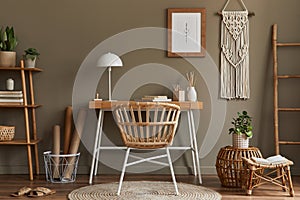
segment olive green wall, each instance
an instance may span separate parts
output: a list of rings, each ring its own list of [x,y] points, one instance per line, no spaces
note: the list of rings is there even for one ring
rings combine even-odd
[[[41,155],[43,151],[51,149],[51,136],[53,124],[63,124],[65,107],[72,104],[72,91],[76,75],[80,66],[89,53],[101,42],[114,35],[130,29],[145,27],[166,27],[166,8],[194,8],[201,7],[206,8],[206,42],[207,52],[219,67],[220,53],[220,23],[221,17],[216,14],[225,5],[225,0],[107,0],[27,0],[23,1],[11,0],[1,2],[0,25],[5,26],[14,26],[19,42],[17,50],[19,60],[24,49],[30,47],[35,47],[42,53],[37,65],[45,71],[35,75],[35,82],[36,102],[41,103],[43,106],[37,110],[37,119],[38,135],[42,140],[38,147]],[[251,144],[260,148],[264,156],[274,155],[273,122],[273,110],[271,35],[271,25],[277,23],[279,27],[279,39],[285,41],[300,41],[299,10],[300,0],[243,0],[249,10],[255,12],[255,16],[250,18],[250,64],[251,98],[246,101],[228,101],[225,123],[222,133],[216,144],[208,155],[201,160],[202,172],[207,174],[216,173],[214,168],[217,154],[221,147],[231,144],[231,137],[227,133],[232,117],[236,115],[236,111],[246,110],[253,116],[254,126],[254,135]],[[181,58],[168,58],[163,50],[145,49],[131,52],[123,56],[124,68],[113,71],[113,84],[127,71],[145,63],[161,63],[174,68],[184,75],[188,71],[193,71],[192,67]],[[14,174],[27,173],[26,147],[0,146],[0,173]],[[203,77],[197,74],[198,99],[204,102],[204,108],[201,112],[201,118],[198,133],[199,144],[206,133],[212,112],[210,99]],[[16,124],[18,132],[16,137],[21,137],[23,115],[21,111],[1,109],[0,124]],[[291,105],[296,105],[300,98],[299,93],[299,81],[290,81],[279,86],[285,90],[284,96]],[[299,50],[289,51],[287,53],[283,52],[282,63],[292,67],[299,66]],[[285,115],[280,116],[285,122],[290,121],[291,125],[281,126],[290,132],[299,132],[299,114]],[[80,173],[88,173],[90,164],[91,158],[85,147],[81,144]],[[282,153],[294,160],[296,164],[293,168],[293,173],[300,173],[299,164],[300,160],[297,156],[298,146],[284,148]],[[134,92],[134,98],[151,91],[170,92],[156,85],[146,85]],[[179,173],[187,173],[186,162],[191,163],[190,155],[188,154],[175,162],[175,169]],[[101,95],[105,98],[107,77],[103,76],[98,86]],[[17,75],[1,72],[0,85],[1,90],[5,88],[4,82],[9,75],[17,79]],[[238,1],[232,0],[229,8],[240,8]],[[116,171],[101,165],[104,173],[116,173]],[[106,120],[107,125],[105,130],[116,130],[112,123]],[[162,42],[166,43],[166,35],[162,35]],[[40,155],[41,168],[43,170],[43,159]],[[93,133],[84,132],[89,137],[93,137]],[[118,140],[118,135],[114,134],[113,139]],[[120,48],[129,44],[120,43]],[[218,80],[216,76],[206,78]],[[92,99],[94,96],[87,96],[86,100]],[[219,121],[213,121],[217,125],[221,126]],[[148,75],[155,76],[155,71]],[[166,75],[165,80],[171,79]]]

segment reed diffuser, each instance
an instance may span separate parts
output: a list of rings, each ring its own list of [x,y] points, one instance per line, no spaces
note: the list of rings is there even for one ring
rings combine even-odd
[[[187,81],[188,79],[189,87],[187,89],[187,99],[190,101],[197,101],[197,93],[195,89],[195,81],[196,81],[195,79],[194,72],[188,72],[187,74],[186,72]]]
[[[195,86],[195,82],[196,80],[195,79],[194,72],[189,72],[185,74],[187,75],[186,76],[189,83],[189,87],[194,87]]]

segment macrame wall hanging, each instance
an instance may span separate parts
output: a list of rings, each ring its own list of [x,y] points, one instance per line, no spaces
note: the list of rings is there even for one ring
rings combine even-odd
[[[221,97],[229,100],[234,99],[250,99],[249,67],[249,32],[248,11],[245,5],[242,0],[240,0],[245,11],[225,11],[226,8],[230,0],[227,1],[222,11],[221,36]]]

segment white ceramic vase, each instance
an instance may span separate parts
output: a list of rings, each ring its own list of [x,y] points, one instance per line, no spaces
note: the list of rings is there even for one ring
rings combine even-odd
[[[188,87],[187,90],[187,100],[189,101],[193,101],[193,102],[197,101],[197,93],[195,89],[195,87]]]

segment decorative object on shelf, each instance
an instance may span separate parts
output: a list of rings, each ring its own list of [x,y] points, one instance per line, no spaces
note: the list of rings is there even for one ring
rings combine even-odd
[[[24,51],[24,56],[23,54],[25,61],[25,66],[28,68],[33,68],[35,67],[36,59],[39,58],[40,53],[39,53],[37,49],[33,48],[29,48],[25,50]]]
[[[240,1],[244,9],[243,11],[225,11],[226,8],[230,1],[231,0],[227,0],[227,1],[222,11],[221,36],[221,97],[229,100],[234,99],[250,99],[249,69],[249,30],[248,11],[245,5],[242,0]]]
[[[111,96],[111,67],[122,67],[123,65],[122,61],[119,56],[118,56],[115,54],[109,52],[101,56],[98,60],[96,66],[99,67],[104,67],[108,68],[109,76],[108,84],[109,90],[109,101],[112,101]]]
[[[249,138],[252,138],[253,134],[252,130],[253,128],[251,122],[252,122],[252,118],[250,117],[246,111],[242,111],[242,113],[238,112],[238,117],[233,119],[232,123],[234,127],[229,129],[229,134],[232,134],[233,138],[233,147],[238,148],[248,148],[249,146]]]
[[[197,93],[195,89],[195,87],[188,87],[187,90],[187,97],[188,101],[193,101],[193,102],[197,101]]]
[[[0,67],[15,67],[16,65],[16,52],[14,51],[18,43],[17,39],[14,32],[14,28],[12,27],[8,27],[8,25],[5,29],[4,31],[2,27],[0,30]]]
[[[0,126],[0,141],[9,141],[13,139],[14,137],[15,131],[15,127],[13,126]]]
[[[196,81],[195,79],[194,72],[188,72],[186,75],[189,85],[189,87],[187,89],[187,97],[188,101],[197,101],[197,93],[195,87],[195,81]]]
[[[206,39],[206,8],[173,8],[168,10],[168,54],[167,52],[168,57],[205,57]]]
[[[0,105],[1,103],[4,104],[8,104],[6,103],[12,104],[16,104],[21,105],[23,102],[23,92],[21,91],[0,91]]]
[[[173,84],[173,101],[178,101],[179,99],[179,95],[180,85],[179,84],[175,84],[174,86]]]
[[[14,90],[14,80],[11,78],[10,78],[6,80],[6,89],[11,91]]]
[[[179,90],[178,93],[178,101],[181,102],[185,101],[185,91],[183,90]]]
[[[181,88],[179,84],[177,84],[172,87],[174,88],[173,91],[174,89],[173,94],[173,101],[181,101],[179,102],[185,101],[185,91],[181,89]]]
[[[242,157],[248,158],[255,157],[262,158],[262,155],[259,149],[255,147],[243,148],[235,148],[231,146],[227,146],[222,148],[221,148],[217,155],[216,166],[217,173],[222,186],[227,187],[239,188],[243,186],[243,182],[245,177],[243,176],[244,172],[245,174],[244,169]],[[255,182],[260,182],[260,180],[256,178]]]
[[[94,101],[102,101],[101,97],[100,99],[99,97],[99,93],[96,93],[96,97],[95,97]]]

